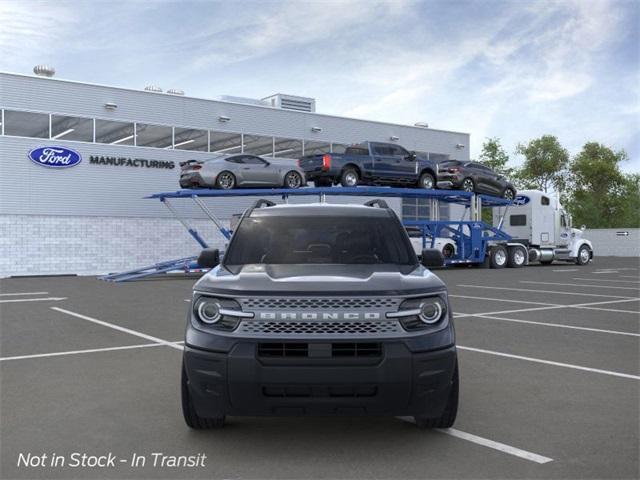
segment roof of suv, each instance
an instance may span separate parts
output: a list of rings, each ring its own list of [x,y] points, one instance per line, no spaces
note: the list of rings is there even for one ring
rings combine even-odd
[[[267,207],[255,208],[250,215],[252,217],[275,216],[343,216],[366,217],[377,217],[384,218],[392,215],[393,209],[375,207],[353,204],[337,204],[313,203],[311,204],[284,204]]]

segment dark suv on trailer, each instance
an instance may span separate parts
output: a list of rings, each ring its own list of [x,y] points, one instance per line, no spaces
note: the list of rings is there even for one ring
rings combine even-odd
[[[196,283],[188,316],[182,375],[182,406],[187,425],[196,429],[221,427],[227,415],[360,415],[413,416],[419,427],[449,427],[454,423],[458,400],[458,370],[452,315],[445,284],[424,265],[442,265],[441,252],[425,250],[419,263],[406,232],[395,213],[380,199],[361,205],[277,205],[262,199],[243,214],[221,263],[216,250],[204,250],[198,262],[213,269]]]

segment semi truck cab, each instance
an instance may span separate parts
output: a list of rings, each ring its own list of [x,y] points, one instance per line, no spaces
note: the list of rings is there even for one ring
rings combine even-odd
[[[572,261],[582,265],[590,262],[593,258],[593,248],[591,242],[583,237],[585,227],[578,229],[572,227],[572,221],[571,217],[562,206],[557,198],[541,191],[533,190],[526,190],[520,192],[505,213],[504,209],[494,209],[493,216],[493,226],[499,226],[502,220],[502,230],[511,236],[514,243],[521,243],[528,248],[529,262],[551,263],[555,260],[564,261]]]

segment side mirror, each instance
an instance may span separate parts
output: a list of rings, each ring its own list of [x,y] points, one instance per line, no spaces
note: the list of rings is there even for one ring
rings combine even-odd
[[[417,157],[415,151],[411,151],[408,156],[408,160],[413,161],[415,161]]]
[[[586,225],[583,225],[579,228],[583,231],[586,230]]]
[[[425,267],[429,268],[434,267],[442,267],[445,265],[445,261],[443,253],[437,249],[423,249],[421,256],[421,264]]]
[[[198,257],[197,262],[199,267],[212,269],[220,264],[220,257],[218,249],[208,248],[203,249]]]

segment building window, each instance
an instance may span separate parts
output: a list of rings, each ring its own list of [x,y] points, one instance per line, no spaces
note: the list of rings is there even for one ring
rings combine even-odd
[[[236,133],[209,131],[210,139],[210,153],[229,154],[242,153],[242,135]]]
[[[274,147],[275,145],[274,154],[275,157],[297,159],[302,157],[302,141],[294,139],[280,138],[276,137],[274,140]]]
[[[208,151],[208,133],[206,130],[202,130],[183,128],[176,127],[174,130],[174,148],[181,150],[204,151],[204,152]]]
[[[51,139],[56,139],[87,142],[93,142],[93,119],[59,115],[54,114],[51,118]]]
[[[172,127],[163,126],[157,125],[136,123],[136,146],[152,147],[159,148],[171,148],[173,144],[173,136]]]
[[[320,142],[308,141],[304,140],[304,155],[311,155],[329,153],[331,150],[331,144],[326,142]]]
[[[49,138],[49,114],[4,110],[4,134],[12,136],[20,136],[38,138]]]
[[[273,156],[273,137],[269,137],[256,135],[244,135],[244,153],[263,156]]]
[[[95,124],[95,141],[98,143],[125,145],[134,145],[134,123],[96,119]]]

